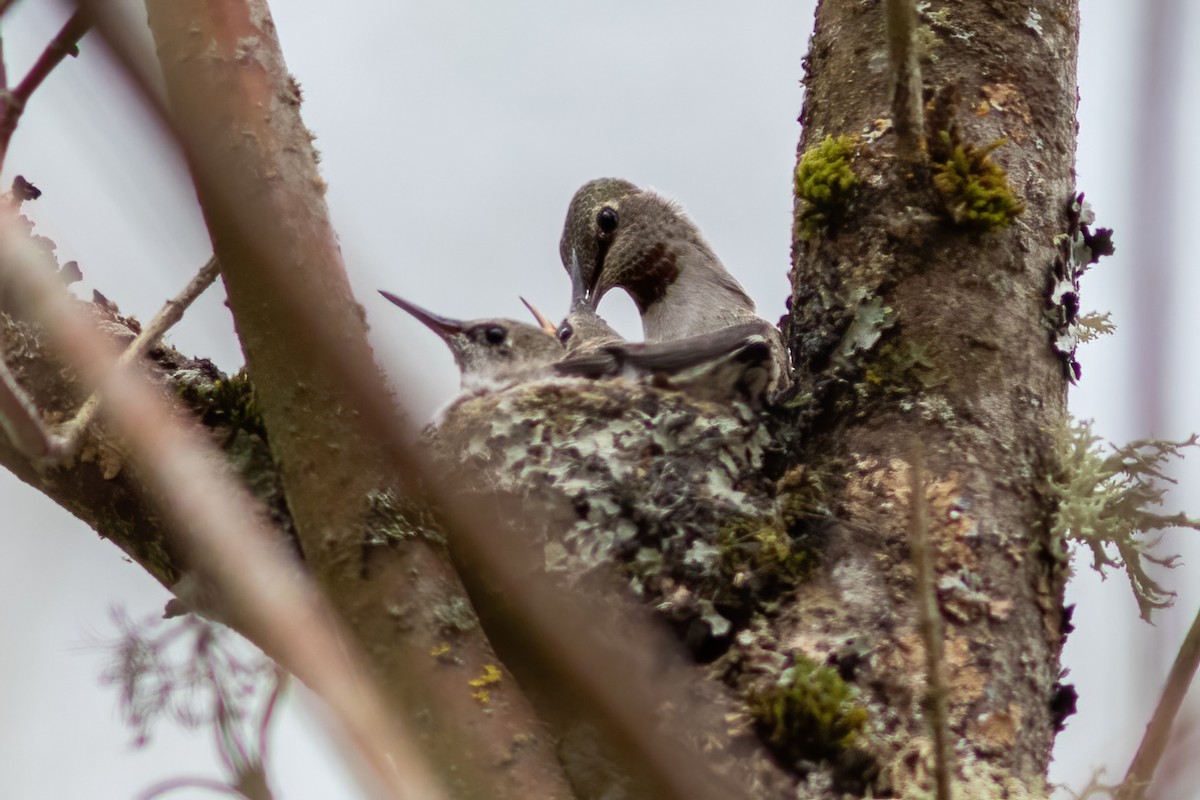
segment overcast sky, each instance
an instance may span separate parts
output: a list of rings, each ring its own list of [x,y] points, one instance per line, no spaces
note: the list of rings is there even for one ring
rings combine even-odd
[[[558,317],[569,297],[556,246],[567,202],[578,185],[593,177],[617,174],[680,200],[768,317],[781,315],[787,290],[792,172],[799,129],[801,63],[812,22],[812,2],[678,3],[620,0],[608,3],[343,3],[277,2],[274,11],[288,64],[305,89],[304,117],[318,138],[331,209],[354,285],[370,317],[376,348],[420,419],[452,395],[458,375],[436,338],[373,293],[383,287],[450,317],[523,316],[519,293]],[[3,473],[0,492],[0,798],[129,798],[159,779],[188,774],[219,776],[209,737],[159,730],[150,748],[135,752],[115,710],[115,692],[97,687],[104,660],[93,642],[114,633],[108,609],[121,604],[137,619],[159,614],[168,594],[110,546],[37,493]],[[1200,125],[1200,58],[1193,49],[1161,73],[1177,132],[1147,140],[1132,124],[1141,110],[1142,10],[1171,4],[1084,2],[1080,74],[1079,186],[1094,204],[1101,224],[1116,228],[1117,251],[1084,284],[1083,307],[1112,311],[1122,334],[1083,349],[1084,380],[1071,396],[1072,410],[1115,441],[1148,434],[1145,418],[1134,416],[1141,387],[1130,376],[1138,348],[1161,348],[1172,368],[1166,377],[1167,412],[1156,433],[1181,438],[1199,427],[1192,352],[1200,290],[1185,242],[1192,234],[1184,189],[1200,184],[1200,158],[1188,138]],[[146,320],[206,261],[210,248],[178,159],[156,139],[90,36],[79,59],[64,63],[35,96],[15,138],[2,181],[21,172],[46,193],[31,209],[41,231],[58,241],[61,259],[77,259],[84,270],[83,297],[97,287],[126,311]],[[1099,765],[1115,780],[1124,772],[1172,654],[1200,600],[1188,591],[1154,629],[1141,624],[1123,575],[1102,584],[1083,568],[1068,594],[1079,606],[1064,660],[1083,698],[1058,743],[1051,779],[1079,789]],[[281,799],[352,797],[308,704],[288,703],[275,735],[275,780]],[[174,345],[236,370],[241,358],[217,288],[169,336]],[[66,15],[59,5],[25,0],[5,19],[4,48],[10,76],[21,76]],[[1146,259],[1158,242],[1173,284],[1149,297],[1166,327],[1161,341],[1141,342],[1132,333],[1135,297],[1147,290]],[[1177,1],[1159,55],[1200,36],[1200,9]],[[631,304],[614,292],[601,310],[628,335],[641,333]],[[1140,191],[1135,183],[1152,148],[1164,156],[1169,178]],[[1180,470],[1183,505],[1200,514],[1200,468]],[[1167,582],[1183,586],[1182,569]]]

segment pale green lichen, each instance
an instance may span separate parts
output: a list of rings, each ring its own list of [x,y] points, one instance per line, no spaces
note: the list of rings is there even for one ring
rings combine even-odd
[[[448,634],[466,632],[472,630],[478,626],[478,619],[474,610],[467,598],[460,596],[453,596],[444,601],[436,604],[431,609],[433,618],[439,630]]]
[[[1121,447],[1103,447],[1088,421],[1066,426],[1055,433],[1061,468],[1047,483],[1058,504],[1052,519],[1051,534],[1056,542],[1077,542],[1091,549],[1094,569],[1103,575],[1108,567],[1125,569],[1142,616],[1148,622],[1153,610],[1170,606],[1175,595],[1147,574],[1147,564],[1174,567],[1178,556],[1162,556],[1151,553],[1161,537],[1147,538],[1147,533],[1180,526],[1200,530],[1200,521],[1181,513],[1166,515],[1157,512],[1166,494],[1162,482],[1175,483],[1163,470],[1168,459],[1180,457],[1182,448],[1198,445],[1196,435],[1181,443],[1158,440],[1138,440]]]
[[[1081,315],[1078,320],[1079,343],[1087,343],[1116,332],[1116,326],[1111,321],[1109,312],[1103,313],[1093,313]]]
[[[981,148],[958,140],[948,131],[940,131],[940,147],[934,148],[933,182],[941,196],[945,212],[955,224],[986,232],[996,231],[1005,228],[1024,211],[1024,205],[1017,198],[1008,184],[1007,173],[989,157],[992,152],[1008,142],[1004,138]]]
[[[779,525],[774,499],[761,474],[764,450],[771,440],[757,413],[743,404],[721,405],[696,400],[685,394],[622,382],[578,382],[557,380],[525,384],[501,393],[469,399],[449,409],[435,439],[435,453],[467,493],[489,494],[501,500],[501,509],[525,505],[539,509],[534,521],[521,514],[520,531],[543,550],[544,569],[569,588],[593,579],[615,566],[634,591],[673,623],[686,627],[699,620],[714,638],[725,637],[753,597],[752,586],[735,587],[721,553],[722,531],[749,519],[762,526]],[[765,576],[768,545],[760,544]]]
[[[883,333],[895,324],[893,309],[884,305],[879,296],[868,296],[866,289],[858,289],[852,292],[847,304],[855,307],[854,317],[833,354],[832,359],[839,367],[848,368],[855,366],[857,354],[869,352],[876,344]]]
[[[370,491],[367,496],[368,508],[365,523],[365,543],[371,545],[393,544],[418,537],[439,544],[445,544],[445,538],[431,510],[419,501],[401,497],[393,489]]]
[[[747,698],[747,705],[763,736],[784,760],[793,761],[834,758],[842,751],[853,746],[869,721],[869,713],[859,702],[857,691],[843,680],[833,668],[821,666],[807,657],[797,655],[793,664],[782,672],[774,685],[751,692]]]
[[[850,136],[827,136],[820,144],[808,149],[799,160],[794,177],[794,193],[803,203],[797,214],[796,228],[798,238],[808,240],[816,237],[821,231],[838,225],[844,218],[857,191],[858,180],[851,166],[856,140]]]

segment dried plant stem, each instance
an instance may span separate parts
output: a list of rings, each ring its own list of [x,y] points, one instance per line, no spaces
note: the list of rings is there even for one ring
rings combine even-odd
[[[1169,741],[1173,725],[1200,664],[1200,610],[1196,616],[1177,654],[1167,679],[1163,692],[1137,752],[1116,795],[1116,800],[1140,800],[1151,782]]]
[[[887,41],[892,75],[893,124],[897,139],[897,155],[902,159],[915,162],[923,158],[923,88],[915,38],[917,23],[917,13],[914,0],[885,0]]]
[[[125,379],[120,373],[129,365],[137,362],[148,354],[158,343],[166,331],[181,320],[185,311],[216,279],[220,273],[219,264],[214,255],[201,269],[180,294],[166,302],[161,310],[122,353],[113,367],[117,379]],[[101,403],[101,392],[94,392],[71,420],[60,429],[61,442],[56,454],[60,459],[70,457],[78,450],[81,440],[99,411]]]
[[[113,381],[113,366],[118,359],[114,343],[97,332],[91,320],[76,306],[38,250],[8,219],[0,216],[0,258],[8,269],[10,278],[21,283],[58,348],[85,380],[100,390],[114,428],[131,451],[148,493],[158,500],[190,564],[203,581],[211,582],[236,624],[268,653],[325,699],[330,710],[371,770],[370,787],[384,787],[389,797],[444,799],[446,795],[413,741],[401,735],[356,653],[351,652],[330,608],[279,543],[282,535],[270,529],[254,499],[226,472],[221,455],[141,378]]]
[[[911,486],[910,503],[910,546],[916,574],[916,587],[919,631],[925,644],[927,675],[927,687],[925,705],[934,745],[936,792],[937,800],[952,800],[951,777],[952,769],[946,706],[946,688],[943,670],[943,635],[929,542],[929,529],[927,515],[924,458],[920,445],[914,442],[910,459]]]

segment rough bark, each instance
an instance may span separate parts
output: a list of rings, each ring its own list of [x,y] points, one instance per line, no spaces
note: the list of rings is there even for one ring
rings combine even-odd
[[[498,660],[468,612],[456,630],[439,619],[438,609],[463,606],[466,594],[441,545],[425,536],[395,537],[395,515],[378,508],[396,482],[381,436],[365,428],[331,365],[335,359],[352,366],[379,398],[388,397],[369,348],[362,311],[352,296],[328,215],[311,139],[299,116],[300,92],[285,66],[266,3],[233,1],[147,4],[177,130],[181,131],[247,363],[304,559],[374,664],[380,685],[393,697],[397,713],[408,714],[460,796],[541,794],[562,797],[568,792],[535,716],[511,681],[487,710],[473,698],[468,682]],[[453,657],[435,660],[429,654],[448,645]],[[311,305],[320,302],[319,321],[314,324]]]
[[[1063,570],[1053,555],[1046,522],[1053,510],[1042,480],[1054,464],[1048,430],[1064,424],[1066,381],[1046,320],[1056,254],[1055,236],[1067,230],[1073,178],[1077,11],[1073,4],[968,2],[927,9],[920,22],[931,160],[915,168],[895,158],[893,136],[878,121],[889,116],[889,77],[880,4],[827,0],[820,4],[808,67],[800,156],[830,135],[856,135],[851,162],[859,191],[834,222],[817,231],[797,224],[789,337],[798,363],[812,373],[816,422],[806,427],[802,461],[839,477],[826,501],[832,512],[821,578],[802,589],[780,638],[816,659],[853,660],[853,682],[869,696],[886,781],[903,790],[927,766],[912,759],[929,737],[921,711],[924,647],[917,633],[913,578],[905,528],[910,506],[907,471],[914,441],[925,451],[934,566],[945,630],[949,715],[961,781],[991,780],[1036,791],[1044,781],[1057,721],[1052,712],[1063,632]],[[980,147],[1007,138],[990,156],[1007,171],[1008,184],[1026,207],[1012,225],[992,231],[954,222],[932,180],[945,131],[956,127],[958,140]],[[879,340],[861,348],[862,337],[865,324]],[[808,204],[798,198],[796,215],[803,221]]]

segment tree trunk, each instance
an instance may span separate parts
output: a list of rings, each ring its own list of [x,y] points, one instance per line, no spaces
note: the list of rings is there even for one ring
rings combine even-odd
[[[801,156],[830,136],[856,135],[851,162],[859,190],[838,219],[810,236],[803,223],[809,204],[798,199],[790,333],[797,364],[814,375],[815,421],[804,428],[801,464],[836,478],[825,501],[831,511],[820,578],[802,589],[778,638],[816,659],[852,664],[844,669],[869,698],[889,783],[901,790],[920,776],[930,730],[922,712],[924,645],[917,632],[916,597],[907,531],[910,503],[910,463],[916,450],[925,452],[929,534],[945,636],[949,718],[961,780],[985,793],[979,781],[1042,787],[1058,720],[1053,713],[1064,625],[1062,595],[1065,572],[1047,532],[1052,505],[1043,480],[1055,463],[1048,431],[1065,425],[1064,358],[1054,351],[1047,315],[1059,252],[1054,237],[1068,231],[1073,179],[1077,12],[1073,4],[1038,7],[1009,2],[956,3],[925,12],[920,29],[930,162],[911,164],[895,156],[894,138],[879,121],[889,116],[889,76],[880,4],[826,0],[819,6],[808,64]],[[933,179],[947,150],[943,131],[971,148],[1006,139],[992,154],[1026,211],[999,230],[959,223]],[[879,340],[862,347],[864,324]]]

